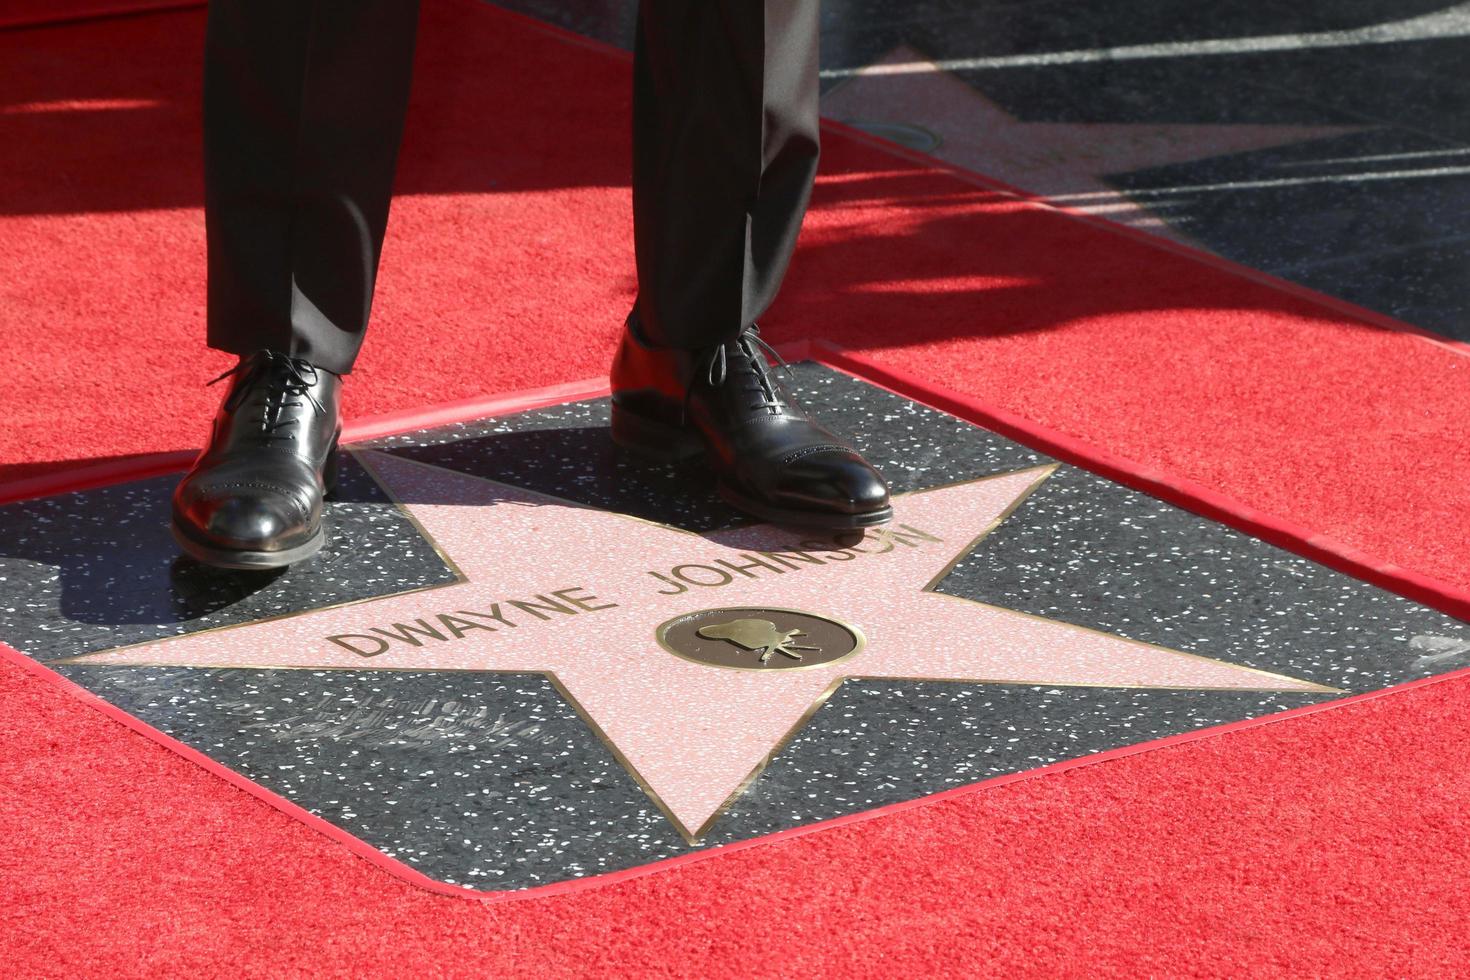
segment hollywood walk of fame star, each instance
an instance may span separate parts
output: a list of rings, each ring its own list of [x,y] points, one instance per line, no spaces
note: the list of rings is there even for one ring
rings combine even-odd
[[[1105,177],[1360,132],[1371,127],[1332,125],[1037,122],[1021,121],[955,74],[929,61],[913,49],[902,45],[872,65],[858,71],[822,96],[822,113],[880,133],[893,124],[919,126],[935,135],[939,144],[925,149],[942,159],[1072,207],[1199,247],[1165,215],[1158,214],[1108,183]],[[901,74],[889,73],[895,67],[905,68]]]
[[[944,680],[1004,684],[1331,692],[1318,685],[931,591],[950,569],[1055,469],[1036,467],[897,497],[894,529],[843,542],[762,524],[697,534],[380,452],[362,452],[358,457],[454,568],[459,582],[70,658],[71,664],[528,673],[547,674],[690,843],[695,842],[846,677]],[[867,639],[861,651],[840,660],[785,669],[729,669],[671,655],[654,637],[660,624],[701,610],[780,608],[853,624]]]

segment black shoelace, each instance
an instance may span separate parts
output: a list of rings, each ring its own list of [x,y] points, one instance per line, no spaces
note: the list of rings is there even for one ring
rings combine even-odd
[[[324,413],[326,409],[311,391],[319,380],[318,369],[308,361],[277,352],[262,350],[209,382],[210,386],[242,372],[246,372],[241,382],[230,395],[225,404],[227,410],[236,411],[253,392],[262,391],[264,396],[259,401],[261,431],[267,439],[296,439],[295,432],[283,431],[297,423],[297,418],[281,418],[284,409],[298,407],[305,403],[297,399],[304,397],[318,415]]]
[[[705,372],[705,382],[712,387],[722,386],[734,376],[738,377],[742,389],[752,397],[751,410],[778,413],[791,408],[790,400],[777,386],[770,376],[763,352],[767,352],[780,368],[790,372],[790,366],[773,346],[760,337],[758,327],[752,323],[734,340],[717,346],[710,352]],[[692,386],[686,394],[684,404],[686,418],[689,398],[693,391]]]

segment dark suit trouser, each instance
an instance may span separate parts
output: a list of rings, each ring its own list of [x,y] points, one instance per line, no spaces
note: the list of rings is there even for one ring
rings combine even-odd
[[[340,374],[350,370],[366,330],[410,84],[417,13],[416,0],[211,0],[206,46],[204,134],[209,265],[208,338],[210,346],[241,355],[267,348],[293,353]],[[695,350],[731,339],[769,306],[785,273],[810,194],[817,163],[817,0],[642,0],[634,65],[633,200],[639,319],[645,338],[656,344]]]

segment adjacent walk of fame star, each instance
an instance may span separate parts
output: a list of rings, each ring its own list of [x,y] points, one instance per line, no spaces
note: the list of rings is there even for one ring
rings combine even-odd
[[[915,70],[927,60],[914,49],[902,45],[872,65],[860,70],[821,96],[822,115],[847,121],[885,136],[891,126],[915,126],[932,133],[937,145],[919,148],[955,164],[1073,207],[1200,247],[1163,215],[1158,215],[1108,183],[1105,177],[1360,132],[1371,127],[1332,125],[1038,122],[1021,121],[955,74],[929,62],[929,70]],[[903,73],[888,74],[894,66],[904,66]]]
[[[935,592],[937,582],[1053,472],[1054,466],[1036,467],[896,497],[892,527],[839,539],[762,525],[697,534],[380,452],[356,454],[456,571],[459,582],[66,659],[71,664],[523,673],[547,674],[691,844],[697,840],[846,677],[918,679],[996,684],[1336,692],[1318,685]],[[851,623],[850,654],[835,660],[787,645],[811,663],[776,654],[762,666],[758,653],[785,643],[820,647],[760,610],[800,611],[813,623]],[[661,645],[656,631],[673,619],[711,611],[705,641],[744,659],[736,669],[674,655]]]

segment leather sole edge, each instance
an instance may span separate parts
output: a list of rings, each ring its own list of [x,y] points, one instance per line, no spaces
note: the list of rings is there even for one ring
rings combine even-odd
[[[251,571],[264,571],[282,568],[297,563],[318,553],[325,544],[326,535],[324,526],[318,528],[312,536],[302,543],[287,549],[269,551],[221,548],[202,544],[194,540],[172,520],[169,528],[175,541],[186,555],[204,564],[224,569]]]

